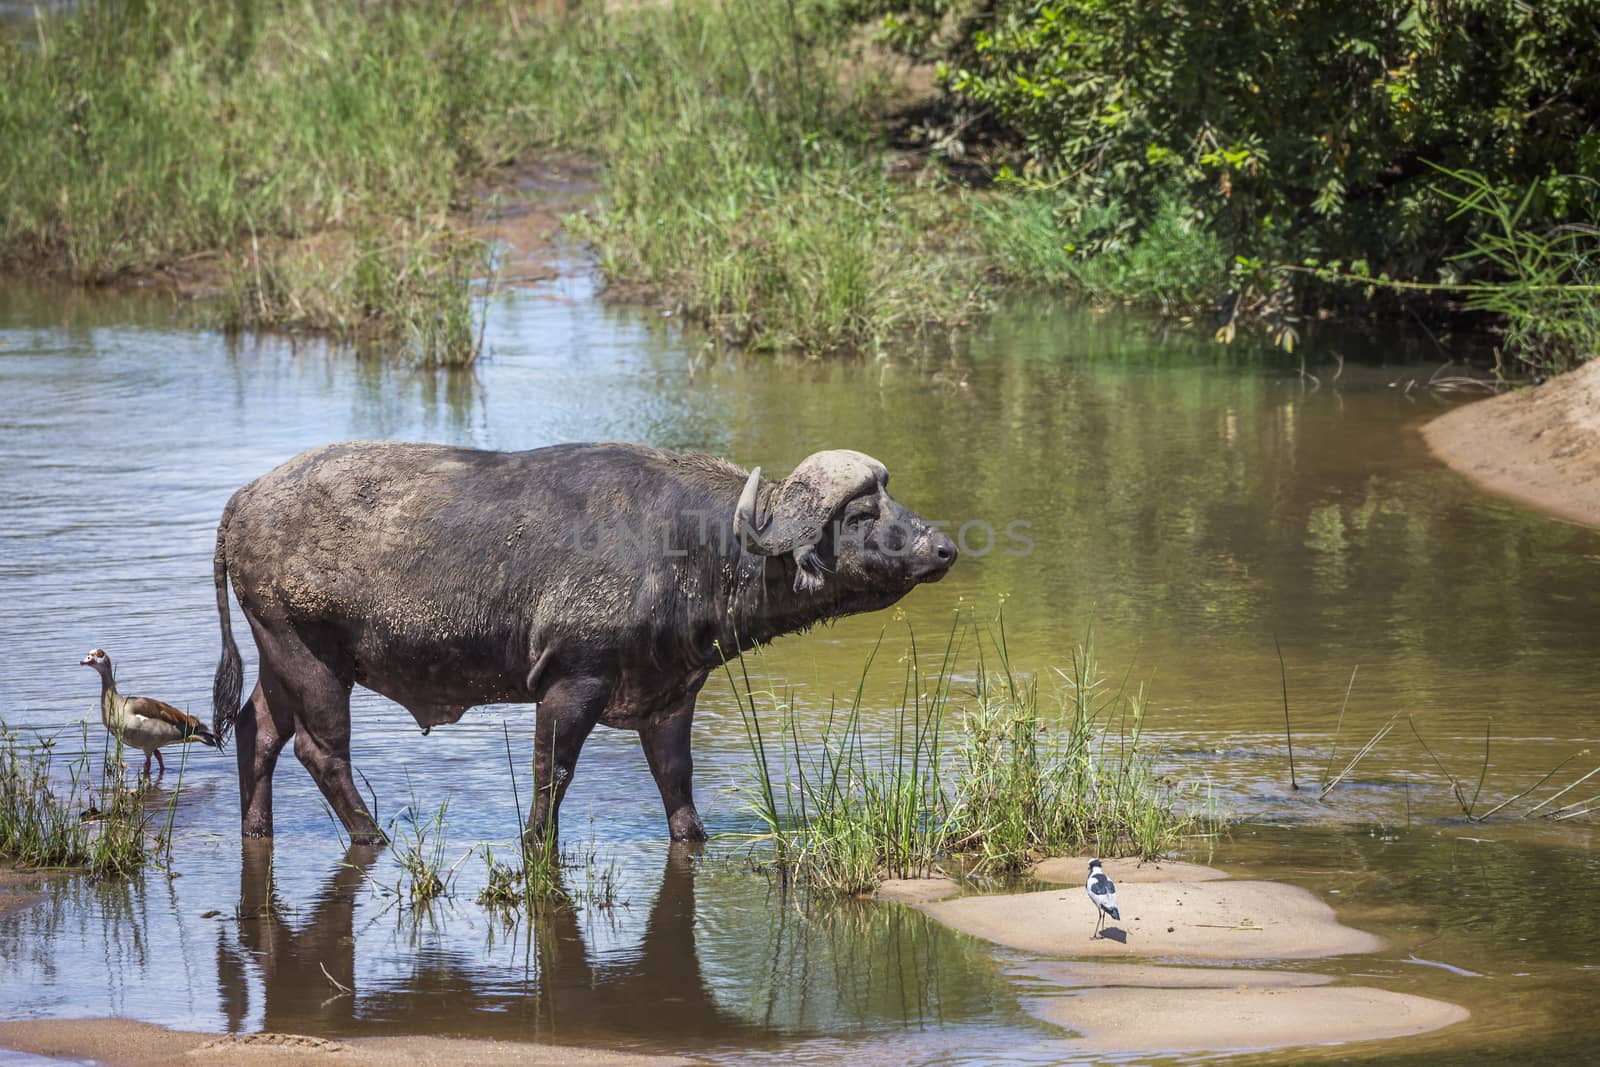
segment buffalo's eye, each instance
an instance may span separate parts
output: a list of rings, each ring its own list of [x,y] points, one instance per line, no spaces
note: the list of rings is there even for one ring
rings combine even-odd
[[[846,529],[852,531],[860,529],[864,524],[878,517],[878,509],[876,503],[868,501],[851,504],[847,509],[842,523]]]

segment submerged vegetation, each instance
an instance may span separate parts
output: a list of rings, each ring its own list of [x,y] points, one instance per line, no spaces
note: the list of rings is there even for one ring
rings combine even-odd
[[[87,725],[83,729],[82,746],[77,755],[57,760],[58,736],[27,740],[0,720],[0,861],[35,869],[80,869],[100,877],[121,877],[134,873],[146,863],[154,849],[142,791],[136,783],[130,785],[120,746],[102,753],[100,778],[94,777]],[[170,842],[170,814],[164,837]]]
[[[791,693],[755,690],[746,672],[733,681],[754,758],[751,811],[765,829],[754,837],[779,875],[812,889],[838,894],[868,893],[884,879],[927,876],[948,860],[979,874],[1017,875],[1045,856],[1085,851],[1150,858],[1168,852],[1185,836],[1207,831],[1213,824],[1203,793],[1165,780],[1154,771],[1152,754],[1140,747],[1145,711],[1144,694],[1101,674],[1090,639],[1075,652],[1070,670],[1057,673],[1061,688],[1042,707],[1038,679],[1018,676],[1006,656],[1002,627],[995,645],[999,668],[991,671],[980,656],[970,690],[957,695],[954,678],[965,630],[954,631],[932,679],[924,679],[913,642],[894,728],[884,736],[869,736],[862,727],[862,696],[867,672],[847,709],[829,708],[820,736],[804,737]]]

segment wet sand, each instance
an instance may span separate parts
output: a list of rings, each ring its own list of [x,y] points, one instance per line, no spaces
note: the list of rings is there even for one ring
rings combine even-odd
[[[960,884],[951,878],[940,876],[919,878],[893,879],[885,880],[872,895],[874,900],[909,904],[930,902],[959,895],[962,890]]]
[[[1086,1050],[1192,1052],[1212,1050],[1252,1050],[1397,1038],[1416,1035],[1466,1020],[1469,1014],[1465,1008],[1432,999],[1371,988],[1337,986],[1304,988],[1262,987],[1246,983],[1225,988],[1186,987],[1181,995],[1174,995],[1170,988],[1128,988],[1093,989],[1034,1002],[1030,1007],[1040,1018],[1077,1031]]]
[[[1460,406],[1429,422],[1421,432],[1434,455],[1484,489],[1570,521],[1600,528],[1600,360],[1543,383]]]
[[[116,1067],[136,1067],[181,1063],[193,1067],[244,1063],[263,1067],[322,1062],[369,1067],[411,1067],[417,1065],[470,1063],[495,1067],[581,1064],[602,1067],[662,1067],[695,1062],[689,1059],[634,1054],[567,1046],[414,1036],[333,1040],[292,1034],[220,1035],[171,1030],[149,1024],[115,1019],[45,1020],[0,1023],[0,1046],[44,1056],[76,1060],[88,1059]]]
[[[1139,882],[1126,875],[1118,884],[1121,921],[1106,920],[1104,936],[1092,938],[1097,916],[1083,889],[1075,887],[1014,895],[976,896],[917,905],[925,913],[954,928],[1008,947],[1038,953],[1097,958],[1174,958],[1204,960],[1295,959],[1373,952],[1381,946],[1379,938],[1340,924],[1327,904],[1300,887],[1257,881]]]
[[[1312,959],[1377,951],[1383,943],[1377,937],[1341,924],[1328,904],[1301,887],[1269,882],[1228,880],[1225,871],[1185,864],[1105,861],[1106,872],[1117,883],[1121,920],[1108,920],[1103,937],[1091,938],[1096,912],[1080,886],[1011,895],[975,896],[913,905],[935,919],[971,935],[1037,955],[1088,958],[1085,962],[1034,958],[1014,964],[1014,976],[1061,992],[1032,998],[1027,1007],[1041,1019],[1078,1033],[1080,1047],[1093,1052],[1185,1052],[1262,1049],[1399,1038],[1443,1028],[1469,1018],[1466,1008],[1438,1000],[1360,986],[1336,985],[1333,977],[1306,970],[1212,966],[1165,966],[1142,962],[1098,962],[1107,959],[1154,959],[1189,964]],[[1033,872],[1039,879],[1079,882],[1086,874],[1087,858],[1071,857],[1042,862]]]

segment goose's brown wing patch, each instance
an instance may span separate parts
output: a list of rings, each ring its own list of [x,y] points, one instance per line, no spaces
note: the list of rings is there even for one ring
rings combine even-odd
[[[186,733],[198,730],[201,725],[199,720],[162,701],[144,697],[131,697],[126,702],[127,710],[133,714],[166,722],[177,727]]]

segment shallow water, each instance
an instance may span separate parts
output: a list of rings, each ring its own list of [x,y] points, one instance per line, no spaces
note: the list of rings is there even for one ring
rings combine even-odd
[[[914,592],[898,609],[782,641],[758,664],[815,708],[850,690],[879,632],[890,634],[868,692],[869,719],[897,697],[907,630],[939,643],[957,610],[991,621],[1003,597],[1011,661],[1029,671],[1064,665],[1091,622],[1104,664],[1152,680],[1149,736],[1175,775],[1209,781],[1223,810],[1252,819],[1210,858],[1324,890],[1344,918],[1392,940],[1382,957],[1315,965],[1468,1004],[1473,1022],[1435,1036],[1342,1049],[1335,1056],[1459,1055],[1465,1042],[1487,1059],[1513,1058],[1517,1039],[1562,1056],[1592,1035],[1583,1007],[1598,991],[1592,830],[1584,824],[1460,823],[1444,780],[1403,723],[1324,804],[1289,787],[1275,637],[1287,663],[1301,784],[1320,779],[1350,672],[1358,671],[1338,747],[1348,755],[1396,710],[1409,715],[1445,764],[1475,786],[1489,719],[1495,732],[1480,811],[1600,737],[1592,640],[1600,614],[1600,536],[1483,496],[1427,456],[1414,430],[1441,402],[1403,384],[1432,372],[1416,346],[1323,336],[1310,348],[1317,384],[1275,358],[1122,317],[1014,306],[956,349],[897,350],[878,360],[822,364],[720,356],[650,312],[604,307],[580,274],[499,298],[488,321],[489,356],[472,374],[442,375],[382,365],[317,343],[234,339],[190,328],[159,298],[103,298],[13,287],[0,293],[0,709],[11,724],[49,729],[93,714],[97,687],[77,659],[97,644],[112,652],[123,687],[205,713],[218,642],[209,563],[217,516],[231,491],[305,446],[352,437],[436,440],[505,449],[601,438],[707,450],[780,473],[818,447],[859,447],[888,463],[897,499],[963,533],[966,554],[946,581]],[[563,825],[616,871],[623,905],[507,930],[472,902],[484,863],[464,860],[455,899],[413,914],[372,887],[393,880],[393,856],[344,856],[308,776],[289,758],[279,764],[272,876],[284,915],[238,920],[266,891],[266,854],[240,846],[231,758],[189,753],[173,868],[123,886],[55,885],[46,903],[0,919],[0,1017],[121,1014],[181,1027],[325,1033],[439,1032],[684,1050],[733,1058],[1060,1062],[1076,1055],[1025,1011],[1021,962],[896,908],[803,909],[720,855],[696,859],[667,849],[659,801],[633,736],[601,729],[586,746]],[[403,711],[358,690],[354,753],[387,819],[415,799],[425,813],[450,796],[451,855],[516,833],[501,724],[510,728],[522,777],[533,722],[526,709],[481,709],[423,738]],[[698,798],[710,832],[741,831],[747,753],[732,697],[715,679],[702,697],[695,735]],[[1319,366],[1335,349],[1350,358],[1337,382]],[[1011,553],[1006,528],[1025,531],[1033,550]],[[1411,953],[1476,975],[1404,960]]]

